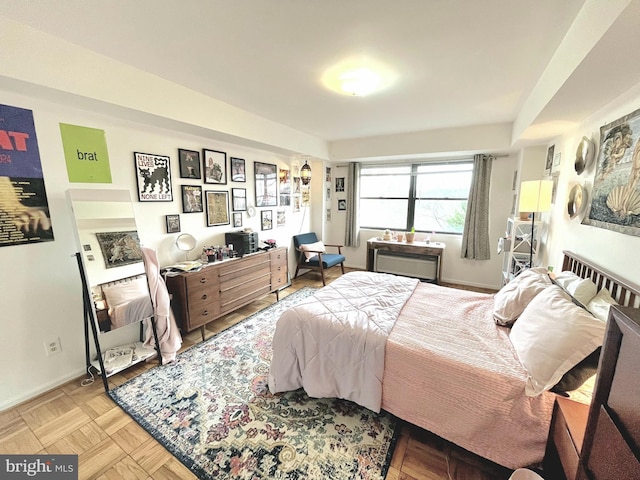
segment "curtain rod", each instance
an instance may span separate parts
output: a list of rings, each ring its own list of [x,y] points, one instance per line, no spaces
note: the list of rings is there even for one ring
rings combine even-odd
[[[362,164],[371,165],[379,164],[382,165],[387,165],[396,163],[400,164],[401,163],[448,163],[461,162],[473,160],[473,156],[469,157],[453,159],[401,159],[388,161],[377,161],[357,162]],[[512,156],[509,154],[485,154],[486,156],[494,158],[502,158]],[[349,163],[345,164],[338,164],[332,166],[336,167],[348,167]]]

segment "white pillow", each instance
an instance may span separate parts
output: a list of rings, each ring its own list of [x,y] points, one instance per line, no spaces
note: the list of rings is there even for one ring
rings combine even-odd
[[[602,288],[598,293],[586,306],[589,311],[595,316],[601,320],[606,322],[608,318],[609,312],[611,305],[616,305],[618,304],[611,296],[610,292],[606,289]]]
[[[524,392],[529,396],[536,396],[556,385],[563,375],[586,357],[602,344],[606,324],[573,303],[566,293],[556,286],[551,286],[535,297],[520,316],[510,332],[510,338],[520,361],[529,374]]]
[[[543,268],[534,268],[525,270],[498,291],[494,297],[494,310],[493,314],[495,323],[502,326],[508,326],[514,323],[532,299],[546,288],[552,283],[549,278],[547,270]]]
[[[589,279],[583,279],[573,272],[565,271],[557,275],[554,281],[574,298],[583,305],[586,306],[589,302],[597,293],[597,286]]]
[[[307,244],[300,245],[300,250],[303,250],[308,262],[310,258],[311,258],[317,255],[318,250],[323,253],[325,252],[325,246],[322,241],[318,241],[318,242]]]
[[[146,277],[142,277],[131,281],[103,287],[103,292],[109,309],[112,309],[117,306],[128,302],[138,297],[150,295]]]

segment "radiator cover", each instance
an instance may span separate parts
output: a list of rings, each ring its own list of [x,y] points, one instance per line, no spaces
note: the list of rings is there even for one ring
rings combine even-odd
[[[437,277],[437,257],[411,254],[382,251],[377,251],[374,270],[377,272],[400,275],[435,281]]]

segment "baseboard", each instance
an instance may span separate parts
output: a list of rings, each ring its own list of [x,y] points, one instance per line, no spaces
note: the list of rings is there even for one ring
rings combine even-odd
[[[81,376],[87,372],[83,369],[39,386],[31,391],[25,392],[18,396],[12,397],[8,399],[3,399],[0,403],[0,412],[16,406],[22,403],[29,401],[38,396],[59,387],[64,384]]]

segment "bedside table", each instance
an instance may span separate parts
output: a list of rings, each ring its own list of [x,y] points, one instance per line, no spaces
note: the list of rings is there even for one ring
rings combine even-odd
[[[543,468],[544,468],[545,478],[554,479],[566,478],[566,480],[575,480],[589,412],[589,406],[564,397],[557,397],[555,402]]]

